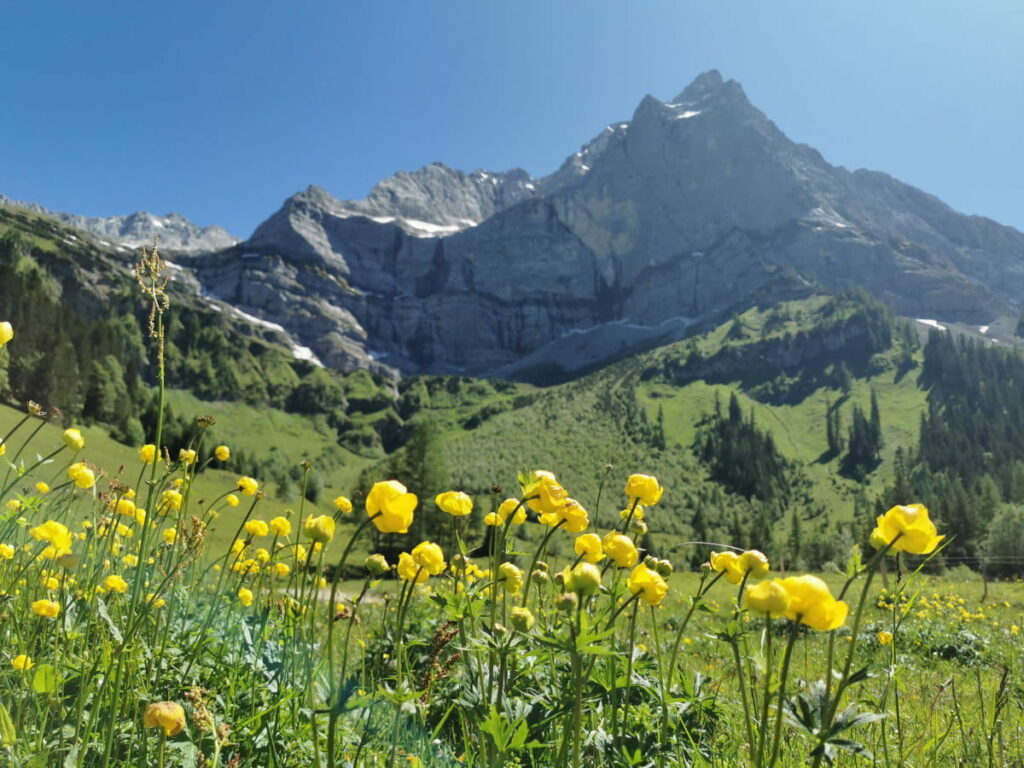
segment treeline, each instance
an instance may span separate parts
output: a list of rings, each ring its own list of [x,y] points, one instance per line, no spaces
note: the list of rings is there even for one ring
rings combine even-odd
[[[116,440],[135,446],[154,430],[156,413],[154,363],[151,340],[146,337],[146,309],[129,271],[86,244],[61,246],[51,240],[41,248],[38,223],[0,208],[0,222],[9,225],[0,237],[0,308],[17,329],[17,355],[0,353],[0,400],[19,405],[30,399],[60,410],[65,421],[99,422],[108,426]],[[322,414],[337,432],[339,443],[359,452],[380,453],[406,439],[387,387],[366,374],[357,377],[359,393],[359,418],[351,418],[348,401],[351,390],[344,376],[292,358],[287,351],[256,336],[245,335],[228,319],[172,288],[172,310],[165,315],[167,383],[208,400],[238,400],[254,405],[305,414]],[[178,434],[171,430],[168,445],[176,451]],[[180,439],[187,442],[192,433],[182,429]],[[366,416],[368,405],[375,409],[373,419]]]
[[[993,575],[1024,574],[1024,526],[1020,505],[1024,505],[1024,357],[1017,352],[953,334],[933,331],[925,346],[920,384],[929,388],[929,406],[920,423],[917,452],[897,454],[895,479],[870,514],[892,504],[914,499],[924,502],[942,523],[942,531],[952,539],[943,553],[946,562],[980,568]]]

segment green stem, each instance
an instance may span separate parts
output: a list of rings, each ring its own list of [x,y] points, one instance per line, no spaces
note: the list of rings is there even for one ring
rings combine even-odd
[[[767,768],[774,768],[778,758],[780,748],[785,692],[793,649],[799,630],[801,617],[799,613],[792,622],[789,636],[784,654],[780,679],[777,708],[775,716],[771,754]]]

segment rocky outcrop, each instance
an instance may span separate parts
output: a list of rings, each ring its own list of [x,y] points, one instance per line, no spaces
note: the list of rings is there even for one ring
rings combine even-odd
[[[229,233],[219,226],[199,227],[181,215],[176,213],[158,216],[142,211],[123,216],[101,217],[89,217],[57,211],[51,211],[37,204],[18,201],[0,195],[0,204],[11,205],[49,216],[77,229],[84,231],[109,244],[128,249],[151,244],[156,238],[162,251],[168,254],[207,252],[230,247],[239,241]]]
[[[326,364],[340,368],[365,367],[398,375],[422,372],[515,376],[540,380],[565,377],[636,350],[679,338],[691,325],[711,322],[727,313],[810,290],[834,291],[860,285],[904,314],[984,323],[1024,302],[1024,234],[986,219],[959,214],[933,197],[885,175],[830,166],[815,149],[791,141],[747,99],[740,85],[709,71],[669,102],[645,96],[629,121],[609,126],[547,178],[531,179],[524,171],[462,173],[438,164],[383,180],[364,201],[340,201],[316,186],[294,195],[243,244],[186,259],[206,292],[266,320],[281,324]]]

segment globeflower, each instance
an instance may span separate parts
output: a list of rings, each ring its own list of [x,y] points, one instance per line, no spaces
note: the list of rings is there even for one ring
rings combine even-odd
[[[269,526],[265,521],[257,519],[247,521],[244,525],[244,529],[251,537],[261,537],[269,535]]]
[[[790,599],[788,591],[777,580],[763,581],[746,590],[744,594],[744,606],[754,613],[765,615],[775,618],[785,615],[790,605]]]
[[[0,560],[9,560],[13,559],[15,553],[15,549],[11,545],[3,543],[5,544],[0,544]]]
[[[184,464],[191,465],[195,463],[197,459],[197,454],[195,450],[191,449],[180,449],[179,454],[179,461]]]
[[[251,606],[254,600],[254,594],[250,589],[243,587],[238,590],[237,596],[242,605],[246,607]]]
[[[120,575],[110,575],[105,578],[103,583],[104,587],[113,592],[120,593],[127,591],[129,585],[127,583]]]
[[[512,608],[510,612],[510,620],[512,625],[517,631],[524,632],[528,632],[534,626],[535,618],[528,608],[519,606]]]
[[[84,448],[85,444],[84,438],[79,430],[75,428],[67,428],[62,434],[62,440],[68,448],[74,452],[80,451]]]
[[[0,348],[3,348],[8,342],[12,340],[14,336],[14,332],[12,324],[8,321],[0,322]]]
[[[166,514],[172,510],[176,511],[181,509],[183,501],[183,496],[179,491],[172,489],[166,489],[161,495],[157,511],[162,514]]]
[[[49,493],[51,489],[47,483],[40,481],[35,484],[35,488],[41,495],[45,495]]]
[[[428,541],[424,541],[414,547],[411,553],[412,557],[418,566],[422,568],[430,575],[436,575],[445,569],[445,562],[443,553],[439,545]]]
[[[69,466],[68,471],[68,476],[78,488],[85,489],[91,489],[95,484],[96,479],[94,472],[81,462],[76,462]]]
[[[138,452],[139,459],[146,464],[151,464],[155,461],[157,453],[156,446],[152,444],[146,444],[141,447]]]
[[[231,453],[230,448],[226,445],[220,445],[215,448],[214,453],[218,461],[222,462],[226,462],[230,459]]]
[[[563,585],[567,592],[573,592],[585,595],[589,595],[596,591],[601,586],[601,571],[593,564],[584,562],[578,564],[571,569],[567,568],[562,572]]]
[[[485,516],[484,521],[485,525],[494,526],[504,526],[511,515],[511,523],[517,525],[524,523],[527,518],[527,512],[525,507],[517,500],[513,498],[506,498],[499,506],[496,512],[489,513]]]
[[[143,714],[143,726],[149,728],[161,728],[166,738],[173,737],[183,730],[186,722],[184,709],[177,702],[163,701],[148,705]]]
[[[46,599],[41,599],[32,602],[30,606],[32,613],[43,617],[56,618],[60,613],[60,605],[54,601]]]
[[[396,480],[375,482],[366,499],[366,510],[376,528],[383,533],[406,533],[413,521],[414,513],[418,500],[414,494],[408,492],[405,486]]]
[[[303,524],[303,532],[304,536],[322,544],[329,542],[334,537],[335,527],[335,522],[333,518],[325,515],[307,517]]]
[[[336,508],[344,515],[352,514],[353,509],[353,505],[350,499],[343,495],[334,498],[333,502]]]
[[[290,521],[284,517],[279,516],[272,519],[269,524],[270,531],[274,533],[275,536],[282,537],[286,537],[290,535],[292,528]]]
[[[590,563],[597,563],[605,557],[600,537],[594,533],[588,533],[578,536],[575,541],[574,546],[576,554],[580,556],[586,561]]]
[[[455,517],[467,516],[472,513],[473,503],[471,497],[463,491],[448,491],[438,495],[435,499],[436,505],[443,511]]]
[[[36,540],[46,542],[49,546],[43,550],[42,556],[47,559],[56,559],[66,554],[70,553],[73,540],[69,529],[61,523],[49,520],[44,523],[29,530],[30,536]]]
[[[927,508],[921,504],[912,504],[906,506],[898,505],[891,508],[876,520],[876,526],[871,536],[871,543],[878,549],[887,546],[890,552],[900,551],[921,555],[932,553],[945,537],[937,535],[936,527],[930,519]]]
[[[545,512],[540,515],[539,519],[541,523],[553,527],[562,526],[570,533],[581,533],[589,526],[589,516],[587,511],[576,499],[566,498],[558,504],[552,512]]]
[[[375,576],[381,576],[391,568],[383,554],[374,554],[367,557],[364,564],[368,571]]]
[[[30,669],[34,666],[34,661],[27,655],[21,654],[12,658],[11,665],[15,670],[26,671]]]
[[[630,538],[620,533],[613,531],[606,535],[602,541],[604,551],[615,563],[617,567],[626,568],[634,566],[639,558],[637,548]]]
[[[728,581],[733,584],[739,584],[747,575],[759,578],[767,574],[769,570],[769,562],[766,556],[758,550],[749,550],[739,554],[733,551],[713,552],[710,556],[710,564],[713,570],[723,574]]]
[[[246,476],[244,476],[237,479],[237,486],[241,493],[246,496],[255,496],[259,488],[258,482],[253,478]]]
[[[524,581],[524,575],[521,569],[509,562],[504,562],[499,567],[498,571],[500,579],[504,582],[504,589],[511,594],[518,594],[522,589]]]
[[[668,585],[664,578],[656,571],[643,564],[638,564],[631,572],[627,580],[627,586],[633,594],[639,594],[641,598],[651,606],[658,606],[668,593]]]
[[[535,470],[531,475],[522,485],[523,496],[527,501],[529,508],[541,515],[556,513],[559,508],[569,497],[568,491],[559,484],[554,474],[545,470]]]
[[[417,583],[425,582],[429,577],[429,573],[421,566],[416,562],[412,555],[406,552],[400,552],[397,571],[400,578],[405,581],[414,581]]]
[[[663,495],[664,489],[652,475],[634,474],[628,477],[625,488],[625,494],[632,499],[638,499],[641,505],[650,506],[657,504]]]
[[[785,614],[788,619],[800,622],[816,630],[829,631],[836,629],[844,624],[848,614],[849,606],[845,601],[837,601],[831,594],[826,584],[818,577],[811,575],[804,575],[776,580],[786,591],[790,599],[790,604]]]
[[[887,646],[892,644],[894,636],[892,632],[886,631],[882,631],[878,632],[877,639],[880,645]]]

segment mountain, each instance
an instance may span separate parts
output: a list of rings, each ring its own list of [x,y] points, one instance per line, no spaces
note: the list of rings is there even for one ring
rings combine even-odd
[[[37,204],[17,201],[0,194],[0,204],[21,208],[56,219],[76,229],[84,231],[109,244],[129,249],[151,244],[156,237],[160,248],[168,254],[203,252],[227,248],[239,241],[224,229],[217,226],[200,227],[175,212],[161,217],[141,211],[127,215],[107,217],[89,217],[57,211],[51,211]]]
[[[984,218],[960,214],[926,193],[881,173],[832,166],[813,148],[792,141],[748,100],[741,86],[713,71],[702,74],[671,101],[644,96],[629,121],[609,125],[547,177],[534,179],[522,170],[461,172],[437,163],[381,181],[364,200],[342,201],[315,185],[292,196],[244,242],[175,258],[181,268],[192,271],[204,300],[227,303],[245,314],[280,326],[328,367],[344,370],[364,368],[392,377],[429,373],[506,377],[545,383],[571,378],[638,351],[663,345],[710,327],[753,306],[861,287],[907,316],[985,325],[1016,312],[1024,300],[1024,234]]]

